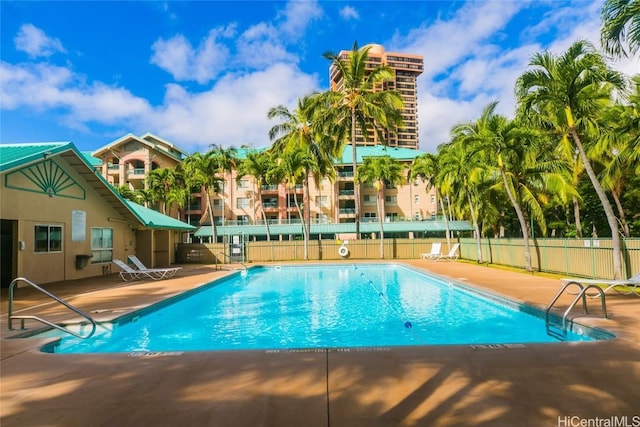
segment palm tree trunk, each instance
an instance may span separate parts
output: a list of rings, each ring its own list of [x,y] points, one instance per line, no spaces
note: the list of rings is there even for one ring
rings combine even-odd
[[[611,205],[593,169],[578,135],[575,126],[571,126],[571,134],[582,159],[584,167],[600,200],[603,207],[612,236],[613,262],[613,279],[622,279],[622,267],[621,244],[617,219],[614,213]]]
[[[298,212],[302,224],[304,241],[305,241],[304,248],[304,259],[308,261],[308,249],[306,243],[308,239],[307,234],[306,225],[304,219],[303,214],[299,205],[295,192],[294,193],[294,202]]]
[[[217,243],[217,228],[215,223],[215,219],[213,214],[213,210],[211,201],[209,189],[207,187],[206,191],[207,199],[207,206],[210,218],[211,223],[212,235],[212,243]]]
[[[580,209],[579,202],[576,196],[573,196],[573,204],[574,216],[575,220],[576,234],[578,238],[582,238],[583,236],[582,231],[582,227],[580,213]]]
[[[449,227],[449,222],[447,214],[446,213],[443,198],[439,196],[439,192],[436,186],[436,196],[439,200],[445,224],[445,228],[448,251],[449,250],[451,249],[451,243],[450,241],[451,235]]]
[[[267,219],[265,210],[264,206],[262,202],[262,194],[261,192],[262,182],[260,181],[257,186],[257,190],[258,198],[260,202],[262,217],[265,223],[267,237],[267,241],[270,242],[270,233],[269,224]]]
[[[627,223],[625,214],[619,196],[618,191],[612,189],[611,193],[615,203],[620,219],[620,223],[625,237],[630,237],[630,231],[628,223]]]
[[[466,191],[467,195],[467,200],[469,204],[472,220],[476,236],[477,252],[478,263],[483,263],[482,254],[481,238],[479,226],[477,220],[468,187]]]
[[[359,184],[355,182],[355,174],[357,167],[356,135],[355,110],[353,107],[351,110],[351,133],[352,155],[352,164],[354,176],[354,188],[355,210],[355,219],[356,235],[356,239],[360,239],[360,189]]]
[[[379,220],[380,232],[380,258],[384,260],[384,229],[383,224],[384,214],[383,207],[384,183],[379,183],[382,184],[378,191],[377,198],[377,207]]]
[[[529,239],[529,232],[528,225],[522,210],[511,189],[504,169],[500,166],[500,170],[504,186],[509,199],[516,212],[521,228],[523,237],[525,264],[525,271],[533,271],[531,263],[531,255]],[[498,162],[502,163],[501,158]]]

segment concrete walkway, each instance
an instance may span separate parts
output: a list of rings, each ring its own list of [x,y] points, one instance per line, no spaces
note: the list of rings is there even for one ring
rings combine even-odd
[[[12,339],[6,323],[6,289],[2,295],[0,413],[1,426],[345,426],[571,426],[583,420],[608,419],[625,420],[630,425],[640,425],[640,297],[608,294],[609,319],[583,318],[582,323],[607,329],[618,336],[610,341],[509,346],[448,346],[296,351],[192,352],[135,356],[127,354],[56,355],[38,351],[44,340],[31,338]],[[185,266],[176,278],[162,281],[125,283],[114,274],[95,279],[45,285],[48,289],[104,322],[228,274],[205,266]],[[412,260],[408,264],[543,308],[559,288],[559,280],[469,264]],[[58,321],[75,317],[31,290],[21,287],[16,293],[16,311],[35,304],[39,315]]]

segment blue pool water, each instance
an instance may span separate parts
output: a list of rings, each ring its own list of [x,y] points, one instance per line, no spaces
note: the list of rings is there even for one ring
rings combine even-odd
[[[548,335],[543,319],[532,314],[534,309],[473,291],[467,287],[399,265],[389,264],[325,265],[281,267],[258,267],[214,282],[158,308],[153,307],[123,318],[116,324],[98,328],[96,335],[86,341],[65,335],[53,349],[55,353],[162,352],[208,350],[273,349],[472,344],[540,343],[557,341]],[[589,336],[569,333],[565,339],[575,341],[592,340]]]

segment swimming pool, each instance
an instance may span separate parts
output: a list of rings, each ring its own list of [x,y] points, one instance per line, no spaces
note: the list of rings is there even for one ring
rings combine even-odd
[[[254,267],[245,272],[239,272],[162,303],[123,317],[116,322],[99,327],[95,336],[86,340],[65,336],[45,350],[60,353],[151,352],[269,349],[291,349],[470,344],[511,344],[557,342],[556,338],[548,335],[544,322],[536,309],[477,291],[465,286],[397,264],[341,264],[273,267]],[[577,341],[594,340],[590,334],[569,332],[564,340]],[[56,337],[57,331],[48,333]]]

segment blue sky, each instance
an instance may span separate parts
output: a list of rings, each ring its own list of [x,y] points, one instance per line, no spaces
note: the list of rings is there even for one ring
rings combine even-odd
[[[0,142],[72,141],[82,150],[94,150],[126,134],[153,133],[191,152],[207,150],[210,144],[238,147],[244,143],[259,147],[269,145],[268,129],[276,123],[267,119],[268,108],[281,104],[293,108],[298,98],[317,90],[327,90],[328,62],[321,54],[350,49],[355,40],[360,45],[377,42],[390,51],[424,55],[424,73],[418,78],[420,150],[433,152],[440,143],[448,141],[449,130],[454,124],[475,119],[490,101],[499,100],[498,111],[510,117],[514,111],[513,83],[526,68],[531,55],[546,49],[560,54],[577,39],[587,39],[598,46],[602,0],[562,1],[493,0],[489,1],[264,1],[117,1],[95,2],[71,1],[0,1],[1,28],[0,67]],[[611,64],[628,75],[640,72],[638,57]]]

